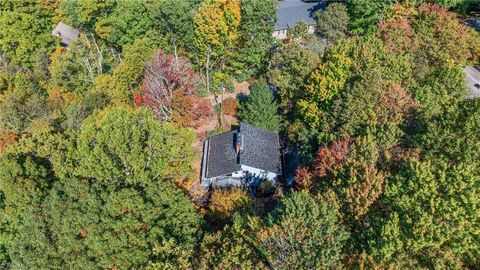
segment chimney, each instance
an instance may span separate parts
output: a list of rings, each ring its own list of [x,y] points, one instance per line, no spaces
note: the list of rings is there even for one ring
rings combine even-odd
[[[236,143],[236,152],[238,156],[243,149],[243,136],[240,132],[240,130],[237,134]]]

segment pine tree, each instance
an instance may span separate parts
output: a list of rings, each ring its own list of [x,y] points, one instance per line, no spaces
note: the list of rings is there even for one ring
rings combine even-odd
[[[239,115],[241,121],[260,127],[276,131],[280,128],[281,121],[280,117],[277,113],[278,109],[278,105],[268,85],[265,80],[261,80],[251,86],[249,98],[240,106]]]

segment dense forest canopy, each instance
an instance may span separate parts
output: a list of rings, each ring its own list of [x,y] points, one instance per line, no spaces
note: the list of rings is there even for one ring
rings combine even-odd
[[[273,38],[278,0],[104,0],[18,1],[0,0],[0,269],[394,269],[480,269],[480,98],[467,98],[465,66],[480,65],[480,33],[463,22],[480,8],[479,0],[417,0],[405,1],[363,0],[327,1],[326,7],[314,13],[316,33],[308,34],[304,22],[289,30],[285,41]],[[229,130],[240,121],[279,132],[285,152],[294,153],[296,166],[294,185],[261,183],[253,193],[240,189],[200,190],[198,166],[205,137]],[[60,21],[80,31],[79,37],[66,46],[51,32]]]

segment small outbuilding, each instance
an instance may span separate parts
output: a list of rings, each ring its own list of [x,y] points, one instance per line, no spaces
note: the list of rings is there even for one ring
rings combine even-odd
[[[205,141],[202,167],[201,184],[204,189],[215,188],[241,187],[246,189],[255,187],[263,181],[272,181],[274,184],[279,178],[283,176],[282,155],[279,140],[279,134],[276,132],[260,128],[244,123],[240,123],[239,129],[235,130],[210,137]]]
[[[62,45],[67,47],[74,41],[79,38],[80,31],[62,22],[60,22],[52,32],[53,35],[61,39],[61,43]]]

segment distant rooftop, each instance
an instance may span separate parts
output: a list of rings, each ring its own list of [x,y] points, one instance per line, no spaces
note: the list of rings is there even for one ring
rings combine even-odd
[[[279,8],[277,12],[277,21],[275,27],[275,31],[292,28],[296,26],[298,22],[302,21],[309,25],[315,24],[314,14],[318,10],[325,8],[326,5],[323,1],[319,2],[315,2],[307,3],[300,0],[280,0],[279,4]]]
[[[61,43],[68,46],[72,42],[77,39],[80,33],[79,30],[76,29],[62,22],[60,22],[57,26],[52,32],[53,35],[60,38],[61,39]]]

